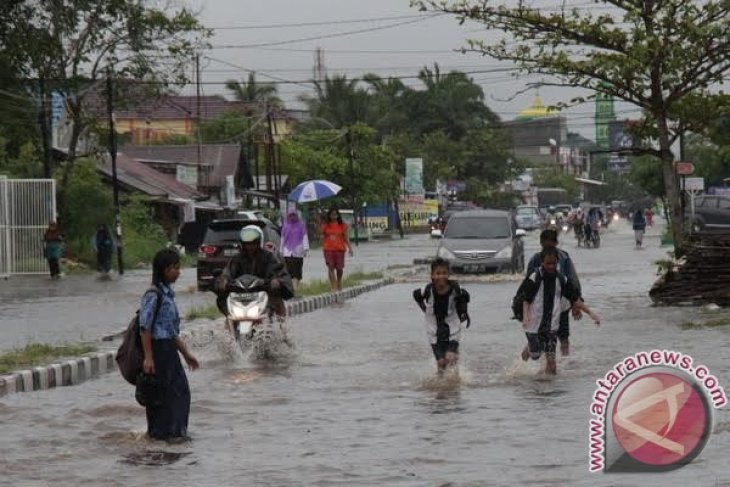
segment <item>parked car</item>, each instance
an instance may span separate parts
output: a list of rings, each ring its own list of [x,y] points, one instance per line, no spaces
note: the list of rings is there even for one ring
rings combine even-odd
[[[727,231],[730,227],[730,196],[722,195],[703,195],[695,198],[695,206],[694,217],[692,220],[692,212],[689,204],[685,206],[686,218],[691,219],[693,231]]]
[[[541,228],[543,221],[542,215],[537,206],[518,206],[515,210],[515,219],[517,227],[518,228],[526,230],[532,230]]]
[[[198,290],[203,291],[209,290],[214,279],[214,272],[225,267],[228,261],[240,251],[239,231],[247,225],[257,225],[262,229],[264,236],[264,247],[275,253],[280,253],[280,234],[277,228],[269,221],[258,219],[241,219],[215,220],[208,225],[203,241],[198,250],[197,269],[197,282]]]
[[[506,271],[523,272],[525,267],[524,246],[522,238],[526,233],[524,229],[518,229],[510,212],[497,210],[472,210],[453,214],[449,220],[437,252],[437,256],[447,260],[455,272],[502,272]]]

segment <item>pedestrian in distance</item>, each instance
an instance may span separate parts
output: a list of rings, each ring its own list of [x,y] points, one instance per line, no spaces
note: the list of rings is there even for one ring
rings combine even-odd
[[[542,250],[549,247],[556,248],[558,252],[558,270],[572,285],[580,297],[582,291],[580,281],[576,270],[572,260],[568,253],[564,249],[557,249],[558,237],[556,230],[548,229],[541,232],[540,237],[540,243]],[[570,346],[569,335],[570,337],[569,311],[563,311],[560,316],[560,324],[557,335],[560,342],[561,356],[568,356],[570,352]],[[526,271],[526,278],[534,273],[541,265],[541,253],[537,252],[528,263]],[[573,315],[574,319],[580,320],[582,315],[579,309],[573,308]]]
[[[462,323],[466,322],[465,328],[470,328],[471,321],[468,312],[468,305],[470,297],[467,291],[461,288],[457,282],[450,279],[450,269],[447,261],[438,258],[431,263],[431,282],[423,289],[419,288],[413,291],[413,298],[424,313],[427,336],[432,349],[439,373],[443,373],[448,368],[454,366],[458,363],[459,346],[461,333]]]
[[[111,234],[106,224],[100,224],[92,240],[92,245],[97,254],[97,270],[103,274],[107,274],[110,272],[111,268],[112,255],[115,251],[116,246]]]
[[[60,260],[62,257],[64,249],[64,237],[61,232],[58,223],[51,221],[43,236],[44,246],[44,255],[48,262],[51,279],[60,279],[61,275],[60,266]]]
[[[294,283],[295,290],[303,278],[303,262],[309,250],[309,241],[306,227],[304,223],[300,218],[296,209],[292,207],[289,211],[283,225],[281,234],[282,242],[282,254],[284,258],[287,269]]]
[[[139,315],[141,340],[144,353],[143,372],[148,376],[154,376],[157,389],[158,404],[147,404],[146,409],[148,434],[151,438],[175,442],[187,439],[188,423],[191,398],[188,381],[179,357],[180,353],[192,371],[199,367],[199,362],[188,349],[180,337],[180,316],[175,300],[173,285],[180,276],[180,255],[172,249],[163,249],[156,254],[153,260],[153,269],[152,284],[160,292],[148,292],[143,296]],[[158,307],[157,299],[162,299]]]
[[[635,237],[635,244],[637,249],[642,248],[643,241],[643,237],[646,227],[646,220],[642,209],[637,209],[634,213],[632,221],[632,226],[634,231]]]
[[[328,270],[328,274],[331,290],[333,292],[342,290],[342,280],[345,263],[345,252],[348,251],[351,258],[354,253],[348,237],[348,226],[343,222],[340,212],[335,208],[331,208],[327,214],[325,220],[321,226],[322,242],[325,262]]]
[[[600,326],[600,318],[590,310],[586,304],[580,299],[580,295],[566,278],[558,270],[559,253],[555,247],[547,247],[541,251],[541,266],[523,281],[518,292],[523,296],[522,304],[522,324],[527,340],[527,344],[524,348],[521,355],[524,362],[529,359],[538,360],[544,352],[546,359],[545,374],[553,375],[557,373],[556,359],[555,355],[560,316],[561,312],[576,308],[590,316],[596,324]]]

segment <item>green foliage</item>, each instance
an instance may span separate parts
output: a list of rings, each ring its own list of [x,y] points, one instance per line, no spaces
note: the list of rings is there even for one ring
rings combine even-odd
[[[665,191],[664,178],[662,172],[662,161],[655,157],[647,156],[632,158],[629,176],[630,180],[650,195],[658,197],[665,197]]]
[[[185,315],[185,320],[192,321],[197,319],[206,318],[204,319],[214,320],[222,317],[222,313],[215,304],[209,305],[192,307],[188,309]]]
[[[141,196],[133,196],[127,200],[122,209],[123,247],[123,258],[127,267],[137,267],[150,265],[156,252],[167,246],[168,240],[162,227],[154,221],[148,198]]]
[[[204,143],[233,143],[245,139],[247,133],[252,127],[252,123],[251,119],[237,112],[227,112],[214,119],[201,124],[201,138]]]
[[[43,174],[43,168],[39,156],[37,148],[33,143],[29,141],[25,143],[20,147],[17,157],[10,155],[6,149],[8,142],[4,137],[0,136],[0,173],[9,177],[22,178],[40,178]]]
[[[84,344],[56,346],[40,343],[29,343],[24,347],[7,352],[0,355],[0,375],[18,370],[25,369],[29,367],[47,364],[59,358],[71,358],[96,351],[96,347]]]
[[[60,224],[67,241],[66,253],[67,257],[89,263],[95,262],[95,258],[91,243],[91,240],[97,229],[99,224],[104,223],[110,224],[113,220],[113,204],[111,191],[103,183],[97,172],[95,162],[89,159],[81,159],[74,165],[67,185],[61,191],[65,198],[61,205]]]
[[[685,159],[694,163],[696,170],[694,176],[704,178],[706,186],[717,185],[722,185],[722,180],[730,176],[730,128],[725,127],[724,131],[718,130],[713,133],[712,139],[696,135],[688,137],[687,149]]]

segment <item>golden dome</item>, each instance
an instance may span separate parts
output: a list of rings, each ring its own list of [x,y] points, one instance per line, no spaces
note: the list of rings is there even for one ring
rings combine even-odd
[[[545,106],[540,97],[536,95],[531,106],[519,112],[518,116],[515,118],[518,120],[528,120],[536,118],[541,118],[555,115],[554,114],[554,111]]]

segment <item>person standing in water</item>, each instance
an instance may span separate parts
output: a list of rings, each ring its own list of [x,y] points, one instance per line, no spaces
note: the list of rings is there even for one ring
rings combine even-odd
[[[635,241],[637,249],[642,247],[643,241],[643,237],[646,227],[646,220],[642,209],[637,209],[634,213],[633,218],[632,225],[635,235]]]
[[[106,224],[100,224],[93,240],[93,247],[97,253],[97,268],[100,273],[106,274],[110,273],[112,256],[115,250],[115,243]]]
[[[306,226],[301,220],[296,209],[292,207],[289,211],[283,225],[281,234],[282,242],[282,252],[288,272],[293,280],[296,289],[301,281],[303,276],[303,261],[309,250],[309,241]]]
[[[180,353],[192,371],[199,368],[199,362],[190,352],[180,337],[180,316],[175,300],[175,294],[172,287],[180,275],[180,255],[172,249],[163,249],[156,254],[153,260],[153,269],[152,284],[159,292],[147,292],[142,299],[139,315],[141,341],[144,353],[143,372],[148,375],[155,376],[160,404],[146,405],[148,434],[151,438],[175,442],[187,439],[187,432],[191,398],[188,380],[180,360]],[[157,299],[162,300],[158,307]]]
[[[466,328],[470,327],[471,322],[467,306],[470,299],[468,292],[460,287],[456,281],[450,280],[450,269],[447,261],[437,258],[431,265],[431,282],[423,289],[417,289],[413,291],[413,297],[424,313],[427,334],[440,374],[448,368],[457,364],[462,323],[466,321]]]

